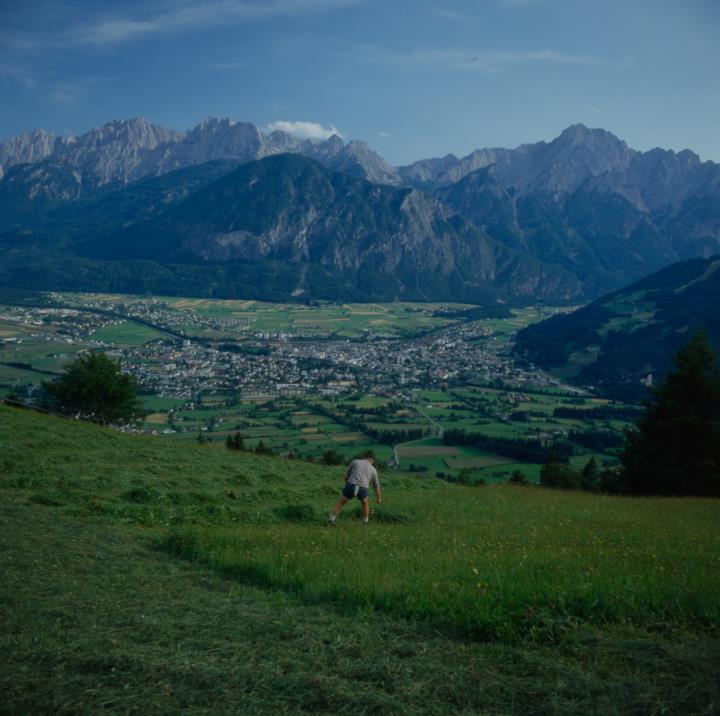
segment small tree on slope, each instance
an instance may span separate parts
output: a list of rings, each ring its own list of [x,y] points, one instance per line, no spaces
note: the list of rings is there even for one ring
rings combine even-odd
[[[706,333],[700,330],[679,351],[674,359],[674,366],[660,386],[653,390],[653,396],[646,404],[646,412],[634,431],[628,432],[626,443],[621,459],[625,474],[626,489],[633,494],[700,495],[720,495],[720,375],[715,354],[709,345]]]
[[[121,372],[119,362],[112,361],[103,353],[91,353],[80,357],[66,367],[64,375],[55,382],[44,382],[43,386],[48,395],[57,401],[65,413],[78,413],[84,417],[104,425],[115,422],[129,422],[141,417],[143,413],[142,406],[137,397],[138,385],[134,377]]]

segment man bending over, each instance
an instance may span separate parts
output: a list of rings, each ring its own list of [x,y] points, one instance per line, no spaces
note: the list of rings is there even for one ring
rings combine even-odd
[[[338,515],[347,502],[355,497],[361,501],[363,518],[363,523],[367,525],[369,518],[369,510],[368,489],[371,483],[374,489],[377,504],[381,504],[381,491],[377,472],[374,466],[375,459],[372,454],[366,454],[365,458],[353,460],[350,465],[345,476],[346,484],[338,501],[332,510],[328,519],[328,524],[334,525]]]

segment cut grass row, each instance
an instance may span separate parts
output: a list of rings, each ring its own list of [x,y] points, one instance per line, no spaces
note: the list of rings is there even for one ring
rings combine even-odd
[[[323,515],[337,495],[344,470],[177,443],[169,440],[124,436],[84,425],[2,408],[0,415],[8,428],[11,419],[15,440],[5,440],[0,457],[1,486],[22,490],[33,503],[55,505],[73,514],[160,527],[177,526],[170,542],[176,551],[210,563],[220,569],[258,575],[267,585],[291,590],[311,601],[336,600],[451,625],[472,633],[509,639],[535,633],[543,634],[578,623],[629,623],[641,627],[717,629],[720,619],[720,537],[716,529],[720,508],[718,500],[639,500],[511,487],[468,488],[455,486],[430,478],[383,475],[385,500],[368,532],[351,517],[341,520],[335,531],[322,530]],[[353,551],[353,545],[366,555],[361,560],[337,558]]]

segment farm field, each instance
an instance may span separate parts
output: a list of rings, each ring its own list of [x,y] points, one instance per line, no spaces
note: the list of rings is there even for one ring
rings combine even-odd
[[[0,406],[1,598],[5,607],[0,636],[3,708],[11,713],[293,713],[312,709],[337,713],[430,714],[465,713],[564,714],[713,713],[719,700],[720,638],[718,500],[617,498],[512,486],[464,487],[421,476],[381,471],[385,497],[364,529],[350,505],[332,529],[322,523],[337,494],[343,468],[216,450],[208,445],[186,445],[163,437],[131,436],[80,423]],[[366,675],[348,689],[347,673]]]
[[[180,321],[177,326],[189,335],[210,338],[220,338],[252,332],[277,333],[297,333],[338,338],[359,338],[370,332],[398,338],[457,323],[459,319],[445,318],[440,314],[459,312],[473,307],[465,304],[451,303],[419,303],[403,302],[375,304],[335,304],[319,303],[315,305],[270,303],[251,300],[220,300],[157,296],[153,298],[152,305],[154,309],[176,314]],[[94,294],[63,294],[63,299],[71,306],[93,305],[111,308],[121,303],[125,308],[147,304],[147,297]],[[200,321],[193,321],[193,317],[219,321],[219,328],[212,328]],[[188,319],[182,323],[183,315]]]
[[[607,401],[580,398],[571,394],[528,394],[516,391],[474,387],[447,391],[419,391],[406,401],[377,397],[356,399],[310,400],[300,398],[226,402],[209,397],[202,409],[175,409],[171,426],[154,415],[146,427],[151,430],[175,430],[174,439],[196,440],[200,434],[212,445],[223,446],[226,435],[240,431],[247,448],[255,448],[260,443],[279,453],[319,461],[328,449],[348,458],[371,449],[383,460],[399,458],[401,469],[451,476],[468,469],[475,478],[491,482],[506,481],[514,471],[520,470],[532,481],[537,481],[540,465],[465,445],[445,445],[438,431],[458,429],[491,437],[521,440],[540,436],[550,440],[574,431],[608,430],[619,436],[629,421],[555,418],[552,413],[558,408],[589,410],[607,405]],[[572,464],[581,465],[594,455],[600,464],[616,462],[614,454],[576,445]],[[503,418],[519,408],[532,415],[520,421]]]
[[[247,320],[250,330],[268,332],[301,332],[311,334],[332,334],[339,338],[356,338],[369,331],[397,337],[450,324],[450,320],[433,316],[435,312],[446,310],[461,310],[469,307],[462,304],[420,304],[406,303],[384,304],[350,304],[319,306],[305,306],[293,304],[278,304],[250,301],[229,302],[192,299],[169,299],[161,299],[174,307],[199,313],[206,316],[226,316]]]
[[[149,327],[128,321],[124,321],[117,324],[104,327],[97,330],[92,333],[92,337],[96,340],[115,344],[119,347],[142,345],[150,341],[163,337],[162,333]]]

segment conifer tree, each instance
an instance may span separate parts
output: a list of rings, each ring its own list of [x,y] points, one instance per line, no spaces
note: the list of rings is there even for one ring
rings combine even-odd
[[[234,434],[229,434],[226,439],[226,448],[233,450],[244,450],[244,442],[242,437],[239,431]]]
[[[653,390],[653,396],[646,404],[646,411],[634,431],[628,433],[622,459],[626,489],[633,494],[700,495],[720,495],[720,370],[704,329],[700,330],[679,351],[674,359],[674,367],[659,386]]]
[[[560,462],[555,452],[551,450],[540,472],[540,486],[547,487],[565,489],[577,489],[578,485],[578,476],[568,463],[564,462]]]
[[[594,491],[599,488],[599,470],[596,458],[592,456],[585,465],[582,470],[580,477],[580,482],[582,489],[587,490]]]

